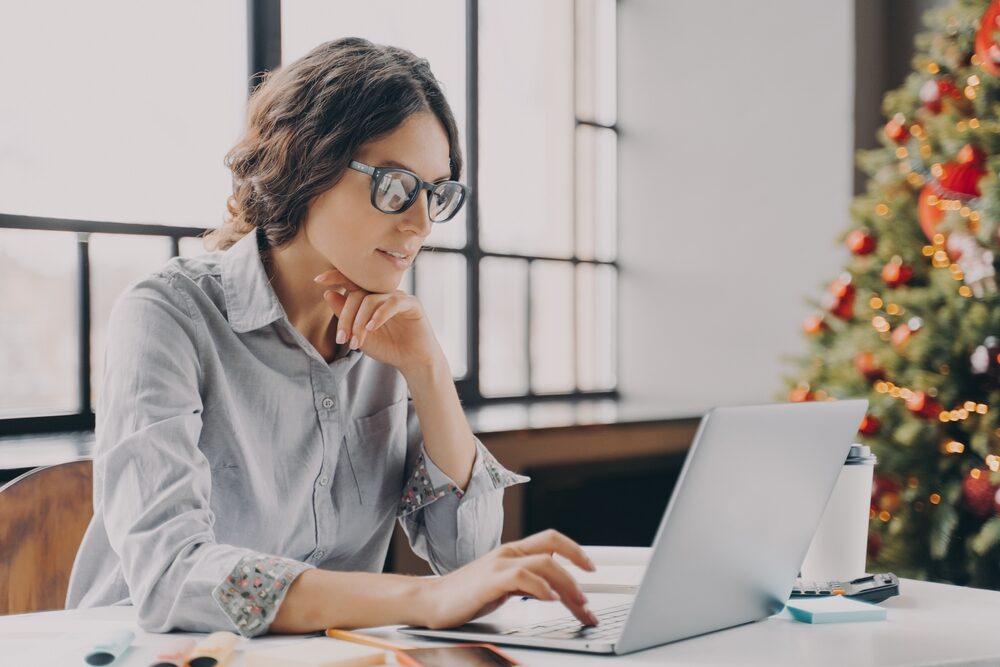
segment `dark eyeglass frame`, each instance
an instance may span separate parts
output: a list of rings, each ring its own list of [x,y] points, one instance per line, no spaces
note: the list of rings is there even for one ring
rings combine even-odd
[[[376,167],[352,160],[349,164],[350,168],[370,176],[372,181],[370,200],[373,207],[380,212],[391,215],[403,213],[413,205],[422,190],[427,190],[428,198],[432,195],[435,189],[442,185],[449,184],[459,186],[461,193],[461,200],[453,212],[446,218],[439,220],[431,220],[436,224],[444,223],[452,219],[460,212],[468,198],[469,187],[459,182],[448,180],[431,183],[426,182],[415,173],[406,169],[395,167]],[[378,185],[383,175],[390,172],[406,174],[414,179],[417,185],[409,199],[396,211],[386,211],[378,207],[376,203]]]

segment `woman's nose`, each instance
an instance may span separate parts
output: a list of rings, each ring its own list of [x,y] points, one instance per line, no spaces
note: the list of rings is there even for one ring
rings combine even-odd
[[[433,224],[429,217],[429,199],[426,193],[422,191],[409,209],[402,214],[402,228],[409,231],[425,236],[429,235]]]

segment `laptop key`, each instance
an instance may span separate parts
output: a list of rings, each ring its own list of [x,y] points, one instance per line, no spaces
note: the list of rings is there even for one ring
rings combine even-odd
[[[541,634],[535,636],[539,638],[556,639],[571,639],[576,638],[579,636],[576,632],[559,631],[550,632]]]

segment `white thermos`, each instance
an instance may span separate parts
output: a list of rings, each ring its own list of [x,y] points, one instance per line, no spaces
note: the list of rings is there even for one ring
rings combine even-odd
[[[826,582],[833,581],[850,581],[865,575],[866,569],[867,546],[869,525],[869,513],[874,470],[876,459],[867,445],[854,444],[851,448],[829,501],[817,528],[801,569],[801,578],[806,581]]]

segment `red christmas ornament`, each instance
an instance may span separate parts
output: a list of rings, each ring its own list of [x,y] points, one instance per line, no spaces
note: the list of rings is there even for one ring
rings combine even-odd
[[[877,558],[878,555],[882,546],[882,539],[879,533],[873,531],[868,533],[867,553],[870,558]]]
[[[892,332],[890,336],[890,340],[892,345],[897,348],[901,347],[906,344],[914,332],[904,323],[896,327]]]
[[[878,379],[884,376],[884,370],[877,364],[874,353],[868,351],[859,353],[855,357],[855,366],[864,377],[870,381]]]
[[[903,263],[897,256],[892,259],[882,269],[881,276],[886,285],[890,287],[898,287],[907,284],[912,277],[913,271],[911,267]]]
[[[901,503],[901,497],[899,492],[895,490],[888,491],[881,495],[878,501],[878,509],[893,513],[898,509]]]
[[[806,318],[803,324],[803,329],[807,335],[814,335],[828,329],[825,319],[822,315],[813,314]]]
[[[936,193],[934,188],[931,184],[927,184],[922,188],[918,198],[918,220],[921,228],[928,240],[933,240],[933,237],[936,232],[936,228],[943,218],[944,214],[937,204],[939,198]]]
[[[815,400],[815,395],[810,389],[809,385],[805,383],[801,383],[794,388],[793,388],[789,394],[789,401],[794,402],[805,402]]]
[[[952,81],[946,78],[939,78],[937,79],[930,79],[923,84],[918,94],[926,109],[932,113],[937,114],[943,109],[943,100],[950,99],[957,101],[961,100],[961,93],[956,87]]]
[[[922,326],[922,320],[919,318],[911,318],[910,320],[897,326],[892,332],[890,336],[890,341],[893,346],[897,348],[901,347],[906,344],[909,340]]]
[[[965,162],[949,163],[942,167],[943,172],[938,181],[946,197],[962,199],[980,197],[979,181],[986,173],[981,159],[974,155]]]
[[[875,501],[884,493],[891,490],[899,491],[900,485],[894,480],[892,478],[880,473],[875,473],[873,477],[872,490],[872,500]]]
[[[856,294],[856,289],[851,283],[851,275],[845,272],[841,277],[833,281],[828,288],[828,293],[823,301],[823,306],[832,314],[843,319],[850,319],[853,315],[853,307]]]
[[[861,423],[859,428],[859,432],[864,435],[872,436],[878,433],[880,426],[880,420],[873,416],[866,414]]]
[[[870,415],[865,415],[865,418],[861,420],[861,426],[858,427],[858,432],[864,435],[875,435],[882,424],[877,417]]]
[[[831,314],[845,320],[849,320],[853,315],[853,293],[850,298],[837,302],[830,310]]]
[[[962,201],[980,196],[979,181],[986,174],[985,165],[985,153],[980,149],[970,144],[963,147],[958,154],[957,161],[948,163],[942,166],[942,173],[936,184],[932,182],[924,186],[918,198],[918,218],[922,231],[930,241],[938,232],[936,228],[945,215],[938,204],[943,199],[955,199]]]
[[[974,144],[965,144],[956,156],[956,160],[959,164],[968,165],[966,164],[980,165],[984,164],[987,156],[983,150]],[[978,194],[978,183],[976,183],[975,190]]]
[[[996,77],[1000,75],[1000,47],[995,40],[993,35],[995,31],[1000,30],[1000,2],[994,1],[988,8],[981,18],[980,25],[975,37],[975,51],[980,61],[980,67],[986,72]]]
[[[998,488],[989,482],[989,470],[973,469],[962,483],[964,505],[974,516],[987,517],[995,513],[996,509],[996,497]]]
[[[875,473],[873,478],[870,508],[877,511],[881,506],[882,499],[886,494],[895,493],[898,495],[900,489],[900,485],[890,478],[879,473]]]
[[[906,406],[912,413],[929,419],[936,418],[942,410],[942,406],[932,397],[921,391],[911,393],[913,394],[906,401]]]
[[[846,243],[849,250],[855,255],[860,256],[869,255],[875,250],[877,243],[875,238],[867,229],[856,229],[849,233],[846,239]]]
[[[897,113],[884,127],[884,131],[887,137],[892,141],[898,144],[904,143],[910,137],[904,114]]]
[[[849,280],[837,279],[832,282],[829,287],[830,294],[838,301],[850,300],[854,298],[856,290]]]

